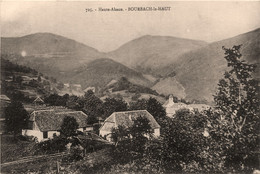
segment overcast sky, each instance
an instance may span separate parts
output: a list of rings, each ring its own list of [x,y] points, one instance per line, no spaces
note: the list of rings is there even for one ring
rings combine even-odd
[[[253,30],[260,27],[260,2],[171,2],[91,2],[66,2],[1,2],[1,35],[5,37],[15,37],[40,32],[49,32],[70,38],[102,51],[110,51],[117,48],[126,42],[144,35],[152,35],[171,36],[194,39],[203,40],[209,42],[216,41],[224,39]],[[154,11],[152,12],[131,12],[127,11],[121,12],[98,12],[86,13],[84,9],[89,8],[96,9],[100,7],[105,8],[117,7],[117,8],[138,7],[171,7],[171,11],[163,12]]]

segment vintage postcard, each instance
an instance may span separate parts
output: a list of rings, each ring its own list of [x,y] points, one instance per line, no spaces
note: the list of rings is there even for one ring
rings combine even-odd
[[[260,47],[260,1],[80,1],[0,1],[1,40],[0,44],[1,62],[1,108],[0,112],[1,160],[1,173],[176,173],[260,173],[259,113]]]

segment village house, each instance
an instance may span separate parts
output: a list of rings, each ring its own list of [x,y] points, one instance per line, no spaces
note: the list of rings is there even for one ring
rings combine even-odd
[[[36,80],[39,78],[35,77],[23,76],[21,76],[22,80],[22,84],[27,84],[28,85],[32,80]]]
[[[39,110],[37,111],[33,111],[30,115],[29,121],[28,128],[22,130],[22,135],[27,136],[32,136],[37,137],[38,141],[47,140],[45,139],[52,138],[56,133],[56,135],[60,135],[60,131],[63,120],[66,116],[74,117],[79,125],[79,131],[85,131],[86,129],[89,125],[87,125],[87,120],[88,116],[84,113],[81,111],[70,111],[50,110]]]
[[[170,95],[168,100],[163,104],[163,108],[164,107],[166,111],[166,115],[169,117],[173,117],[173,116],[176,112],[177,110],[187,108],[187,105],[183,103],[179,102],[180,103],[175,103],[173,100],[173,95]]]
[[[115,112],[109,116],[104,122],[100,129],[100,136],[104,137],[108,140],[111,141],[111,135],[113,128],[117,128],[118,126],[122,126],[128,128],[132,126],[134,122],[133,120],[139,117],[143,117],[147,118],[151,127],[152,128],[154,137],[159,137],[160,135],[160,126],[149,112],[145,110],[137,110],[133,111]]]
[[[72,89],[78,91],[82,91],[81,85],[79,84],[72,84],[71,87]]]
[[[189,107],[194,109],[195,110],[199,112],[201,112],[205,110],[207,110],[211,108],[211,106],[204,104],[192,104],[188,105]]]
[[[64,83],[64,88],[69,89],[70,88],[70,84],[68,83]]]
[[[90,89],[94,94],[95,92],[95,87],[87,87],[84,91],[84,92],[88,92]]]
[[[201,112],[210,108],[210,106],[205,104],[190,104],[188,105],[184,103],[178,102],[179,103],[175,103],[173,100],[173,95],[170,95],[168,100],[163,104],[164,109],[165,107],[166,113],[167,116],[172,118],[175,114],[177,110],[183,109],[187,109],[191,111],[191,112],[196,111]]]

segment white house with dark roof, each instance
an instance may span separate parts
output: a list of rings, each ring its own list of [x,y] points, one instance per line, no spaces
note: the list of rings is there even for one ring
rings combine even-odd
[[[52,138],[54,134],[59,135],[60,135],[60,131],[63,120],[66,116],[69,116],[74,117],[79,125],[79,129],[78,130],[83,132],[86,128],[88,126],[87,124],[87,120],[88,116],[84,113],[81,111],[65,111],[65,112],[53,110],[39,110],[37,111],[33,111],[30,115],[28,127],[28,129],[24,129],[22,130],[22,134],[28,136],[32,136],[37,137],[38,141],[41,141],[50,138]]]
[[[192,113],[195,110],[201,112],[210,108],[210,106],[205,104],[192,104],[186,105],[188,104],[182,103],[181,102],[175,103],[173,100],[173,95],[170,95],[168,100],[163,104],[163,108],[164,107],[166,111],[166,115],[169,117],[174,117],[175,114],[177,110],[183,109],[187,109],[191,111]]]
[[[105,137],[106,137],[106,139],[111,141],[111,135],[113,128],[117,128],[120,125],[125,127],[128,128],[132,126],[134,122],[133,120],[139,117],[143,117],[147,118],[151,127],[153,131],[153,135],[156,137],[159,137],[160,135],[160,126],[151,114],[146,110],[135,110],[133,111],[115,112],[108,117],[104,122],[100,129],[100,136]]]

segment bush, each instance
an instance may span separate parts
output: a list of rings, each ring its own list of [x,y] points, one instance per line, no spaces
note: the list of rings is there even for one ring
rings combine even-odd
[[[62,152],[66,150],[66,146],[70,141],[66,138],[61,136],[57,136],[57,137],[52,138],[54,139],[49,139],[45,141],[43,141],[37,144],[38,153],[39,152],[46,154],[46,153],[48,154]]]
[[[80,160],[84,158],[84,148],[80,145],[75,145],[74,147],[73,145],[70,151],[71,152],[70,155],[71,160],[76,160],[76,161]]]

